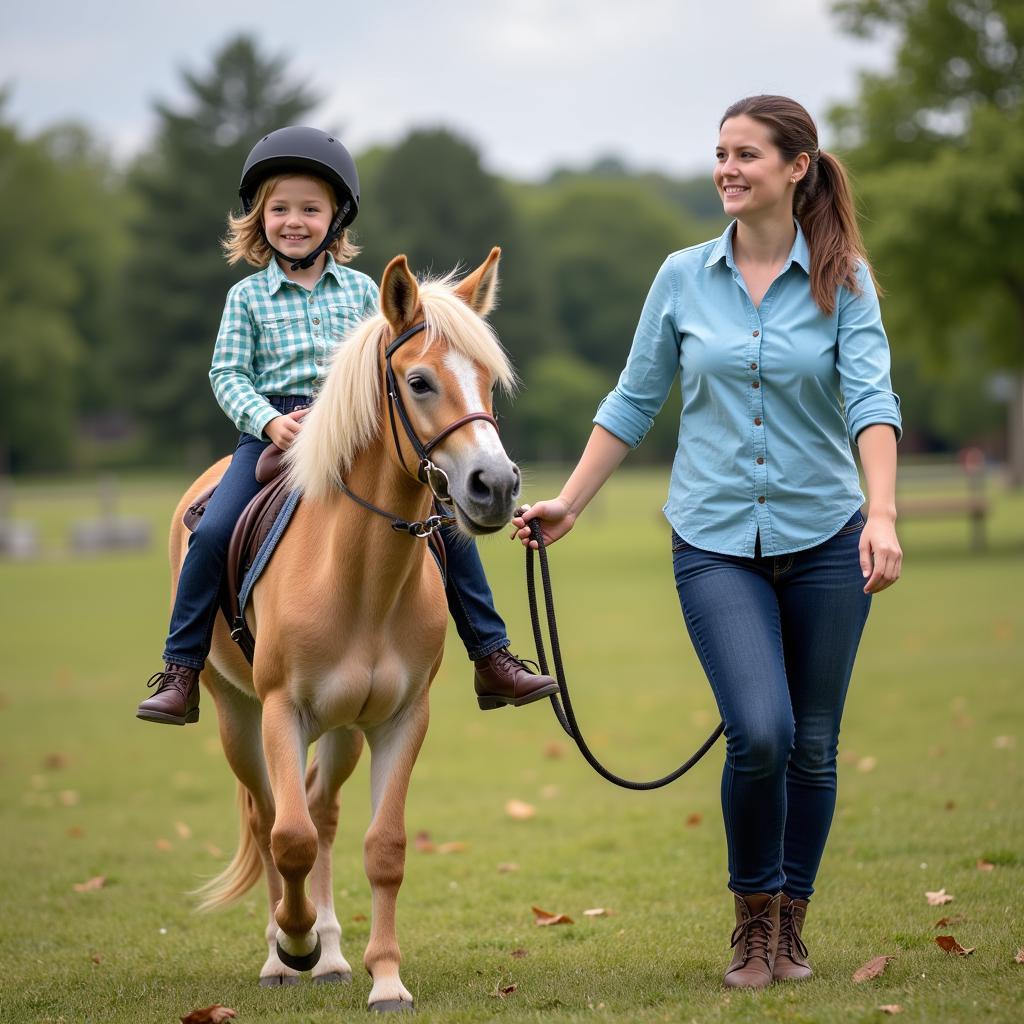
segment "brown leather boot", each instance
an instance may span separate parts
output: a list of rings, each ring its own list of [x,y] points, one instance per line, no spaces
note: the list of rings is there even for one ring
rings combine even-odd
[[[779,937],[781,893],[773,895],[766,893],[743,895],[734,893],[736,925],[730,940],[735,952],[724,978],[724,986],[735,988],[761,988],[769,986],[773,980],[773,966]]]
[[[807,899],[791,899],[782,892],[780,907],[780,928],[778,946],[773,968],[773,979],[778,980],[787,980],[800,981],[809,979],[813,973],[808,961],[808,951],[802,940],[801,935],[808,904]]]
[[[144,720],[165,724],[182,725],[197,722],[199,718],[199,701],[200,697],[199,670],[167,662],[163,672],[154,673],[146,685],[150,687],[157,686],[156,693],[151,697],[141,702],[137,711],[137,717]]]
[[[496,709],[507,705],[520,706],[542,699],[558,691],[558,684],[552,677],[531,672],[521,660],[503,648],[482,659],[475,661],[474,685],[480,709],[487,710]]]

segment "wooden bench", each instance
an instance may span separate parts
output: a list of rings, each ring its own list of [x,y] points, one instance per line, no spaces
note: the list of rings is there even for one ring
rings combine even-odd
[[[991,510],[991,504],[985,493],[985,455],[978,449],[969,449],[961,453],[957,465],[946,463],[940,470],[940,475],[949,480],[950,472],[966,481],[967,493],[963,495],[903,498],[897,497],[897,513],[900,518],[955,518],[966,516],[969,522],[971,550],[979,553],[986,548],[986,520]],[[927,471],[927,476],[935,478],[935,471]]]

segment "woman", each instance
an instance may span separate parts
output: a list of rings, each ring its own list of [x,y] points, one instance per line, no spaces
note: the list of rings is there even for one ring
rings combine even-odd
[[[546,544],[562,538],[628,452],[648,431],[679,371],[684,408],[665,513],[672,527],[674,573],[686,625],[725,722],[727,747],[721,792],[736,922],[725,986],[757,988],[812,976],[801,931],[835,806],[837,741],[843,704],[871,597],[899,579],[902,555],[895,531],[896,444],[901,431],[898,401],[890,386],[888,348],[844,170],[837,159],[819,149],[814,121],[801,105],[783,96],[755,96],[731,105],[721,121],[714,179],[726,213],[735,218],[720,238],[669,255],[652,284],[620,382],[599,407],[589,444],[558,497],[534,505],[514,522],[521,543],[531,543],[528,520],[540,519]],[[850,438],[858,445],[869,497],[866,518]]]

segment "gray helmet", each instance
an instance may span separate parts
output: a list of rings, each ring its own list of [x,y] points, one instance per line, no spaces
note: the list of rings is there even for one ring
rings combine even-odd
[[[340,141],[313,127],[291,126],[278,129],[265,136],[253,147],[244,164],[239,190],[243,211],[249,213],[260,183],[272,175],[291,172],[307,173],[326,180],[334,189],[338,199],[339,212],[350,204],[343,216],[341,226],[345,227],[354,220],[358,212],[360,187],[356,165],[350,153]]]

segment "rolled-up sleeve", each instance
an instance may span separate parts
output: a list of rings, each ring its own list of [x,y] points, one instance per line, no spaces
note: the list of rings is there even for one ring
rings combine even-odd
[[[676,320],[678,276],[673,266],[673,258],[669,257],[663,264],[653,282],[642,311],[627,362],[616,386],[601,403],[593,421],[633,448],[638,446],[651,428],[655,417],[664,403],[679,367],[680,341]]]
[[[858,266],[857,277],[862,290],[859,296],[844,288],[840,291],[837,348],[837,363],[849,436],[855,443],[858,434],[866,427],[875,424],[891,424],[899,441],[902,433],[899,399],[892,389],[890,377],[890,356],[888,342],[882,323],[877,295],[868,267],[863,262]]]
[[[270,403],[255,390],[253,361],[255,345],[255,331],[244,293],[244,281],[229,290],[216,342],[209,376],[218,404],[241,431],[261,438],[265,426],[279,414]]]

